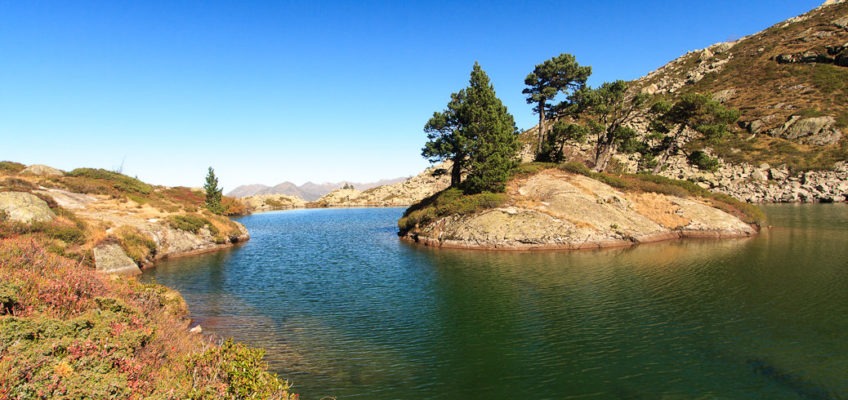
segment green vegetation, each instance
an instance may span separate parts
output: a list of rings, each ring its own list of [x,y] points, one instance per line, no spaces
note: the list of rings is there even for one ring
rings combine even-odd
[[[195,214],[187,214],[183,215],[175,215],[168,217],[168,223],[172,228],[196,234],[203,228],[206,227],[212,235],[217,235],[219,231],[210,221],[203,217]]]
[[[125,225],[116,229],[114,234],[119,244],[125,252],[136,264],[141,265],[151,261],[156,251],[156,243],[148,236],[143,233],[137,228]]]
[[[470,195],[464,194],[461,190],[454,188],[449,188],[430,197],[407,209],[398,224],[402,236],[421,224],[425,224],[444,216],[457,214],[462,215],[502,206],[508,199],[507,194],[486,192]]]
[[[573,55],[564,53],[535,66],[534,70],[525,79],[526,88],[521,92],[527,96],[527,104],[536,104],[533,111],[539,115],[539,127],[537,137],[537,154],[543,154],[543,144],[547,131],[545,123],[546,119],[546,112],[555,111],[562,106],[549,103],[561,93],[567,95],[584,87],[587,80],[591,73],[591,66],[580,66]]]
[[[0,161],[0,172],[7,173],[18,173],[27,167],[25,165],[20,163],[9,161]]]
[[[212,167],[209,167],[204,186],[203,186],[205,193],[205,207],[213,213],[219,215],[223,214],[226,210],[222,204],[222,195],[223,189],[218,187],[218,180]]]
[[[504,185],[511,171],[517,164],[517,154],[519,147],[514,120],[497,97],[488,77],[479,65],[474,63],[468,87],[452,94],[446,110],[439,112],[435,112],[424,128],[428,138],[421,155],[433,162],[448,160],[452,162],[451,173],[451,187],[461,188],[468,194],[481,193],[487,191],[499,192],[504,190]],[[468,175],[465,184],[461,180],[463,173]]]
[[[695,166],[702,170],[714,172],[718,170],[720,164],[718,159],[711,157],[703,151],[697,150],[690,154],[687,158],[690,164]]]
[[[813,69],[812,79],[812,83],[825,94],[832,94],[844,91],[848,86],[848,68],[827,64],[816,64]]]
[[[740,114],[738,110],[727,108],[707,95],[697,94],[687,94],[682,96],[673,104],[662,101],[655,103],[650,110],[657,117],[652,121],[651,128],[662,139],[647,148],[646,155],[652,158],[659,157],[652,172],[657,173],[663,167],[670,156],[676,154],[680,151],[679,139],[686,129],[691,129],[701,134],[701,138],[695,144],[699,143],[703,145],[714,144],[721,144],[730,137],[730,125],[739,119]]]
[[[59,180],[67,186],[69,190],[79,193],[102,194],[118,197],[122,194],[130,193],[140,195],[149,195],[153,190],[153,186],[131,177],[116,172],[108,171],[103,169],[79,168],[68,173],[66,177],[52,179]]]
[[[560,108],[560,117],[566,117],[576,123],[565,123],[559,120],[555,126],[562,123],[566,126],[559,133],[555,128],[549,135],[551,141],[562,143],[569,141],[581,142],[588,133],[595,136],[594,170],[601,171],[606,169],[613,155],[620,149],[626,152],[643,151],[647,147],[638,138],[637,132],[628,126],[637,117],[648,99],[648,95],[632,93],[626,82],[620,80],[610,83],[604,83],[597,88],[582,87],[574,92]],[[553,157],[547,156],[551,161],[559,161],[562,154],[562,145],[559,145]]]

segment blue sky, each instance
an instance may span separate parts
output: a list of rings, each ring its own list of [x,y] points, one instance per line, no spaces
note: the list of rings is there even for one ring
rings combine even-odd
[[[751,34],[820,5],[819,0],[675,1],[553,1],[519,2],[485,1],[441,2],[391,1],[24,1],[0,0],[0,160],[46,164],[67,170],[84,166],[117,170],[155,184],[201,186],[208,166],[213,166],[225,191],[249,183],[368,181],[416,174],[429,165],[419,154],[426,137],[421,128],[434,111],[444,109],[450,94],[466,86],[472,64],[478,60],[521,129],[530,128],[537,119],[522,96],[523,79],[538,63],[564,52],[574,54],[580,63],[594,68],[589,83],[638,78],[688,51]]]

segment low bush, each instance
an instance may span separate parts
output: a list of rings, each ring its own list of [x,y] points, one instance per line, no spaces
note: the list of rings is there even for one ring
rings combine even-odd
[[[585,164],[578,162],[568,162],[558,166],[558,168],[565,171],[582,175],[587,176],[592,176],[593,172]]]
[[[501,206],[508,200],[507,194],[486,192],[472,195],[464,195],[460,189],[454,188],[449,188],[438,193],[407,209],[403,217],[397,222],[402,235],[418,226],[444,216],[457,214],[462,215],[469,214]]]
[[[211,347],[201,354],[189,356],[185,362],[186,369],[191,372],[191,391],[189,397],[194,398],[224,398],[289,399],[288,391],[290,387],[288,383],[282,380],[275,374],[267,372],[267,365],[262,359],[265,351],[258,349],[253,349],[229,339],[219,346]],[[221,380],[226,385],[214,385]]]
[[[702,170],[714,172],[717,171],[720,165],[718,158],[711,157],[704,152],[699,150],[698,150],[691,153],[687,158],[690,164],[695,166]]]
[[[151,260],[156,251],[156,245],[155,241],[143,233],[137,228],[125,225],[115,229],[114,234],[119,244],[125,252],[136,264],[141,265]]]
[[[0,173],[15,174],[19,173],[27,167],[23,164],[19,163],[10,161],[0,161]]]
[[[102,169],[82,168],[78,168],[68,173],[66,178],[58,179],[73,191],[81,193],[88,193],[112,195],[131,193],[145,195],[150,194],[153,190],[153,186],[131,177],[115,172]]]
[[[189,232],[196,234],[204,227],[207,227],[212,235],[218,234],[218,230],[205,218],[201,216],[193,214],[186,214],[184,215],[175,215],[168,217],[168,223],[172,228]]]

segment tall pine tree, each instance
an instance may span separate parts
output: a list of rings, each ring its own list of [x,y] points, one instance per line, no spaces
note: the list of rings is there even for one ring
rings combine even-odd
[[[486,191],[498,192],[503,191],[511,170],[517,165],[517,154],[519,147],[514,120],[495,93],[487,75],[476,62],[470,76],[469,87],[451,95],[451,99],[446,110],[435,113],[425,126],[425,131],[428,135],[428,141],[422,150],[422,156],[428,158],[431,162],[449,160],[453,162],[451,173],[451,187],[461,187],[468,194]],[[464,172],[468,174],[467,180],[463,185],[460,178]]]
[[[510,173],[518,164],[517,156],[519,145],[514,118],[496,95],[488,76],[476,62],[471,73],[470,84],[466,91],[468,107],[464,107],[467,136],[475,138],[470,155],[470,170],[464,190],[467,193],[479,193],[484,191],[503,192]]]

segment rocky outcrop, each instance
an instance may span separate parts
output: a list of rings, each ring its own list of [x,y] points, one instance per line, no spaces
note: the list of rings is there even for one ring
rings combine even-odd
[[[310,207],[388,207],[407,206],[413,204],[446,188],[450,185],[450,176],[445,171],[450,168],[450,164],[444,163],[437,166],[429,168],[420,174],[399,183],[377,187],[363,191],[352,189],[338,189],[309,204]]]
[[[468,215],[450,215],[410,231],[404,236],[407,240],[438,247],[522,250],[535,249],[578,249],[621,246],[689,237],[712,238],[746,237],[756,234],[757,230],[734,216],[697,200],[650,193],[625,193],[593,179],[556,170],[547,170],[535,175],[511,182],[508,191],[509,203],[505,206]]]
[[[117,244],[111,243],[97,246],[93,249],[95,264],[97,271],[110,274],[133,275],[142,274],[139,268],[131,258],[127,256],[123,249]]]
[[[45,201],[30,193],[18,192],[2,192],[0,195],[0,211],[8,220],[25,223],[46,222],[51,220],[56,217],[55,213],[51,210],[49,206]]]
[[[255,195],[241,198],[241,200],[246,206],[249,212],[260,212],[291,209],[298,208],[302,208],[306,206],[307,202],[299,197],[279,194],[266,194],[262,195]]]
[[[841,132],[836,126],[836,119],[830,116],[826,116],[807,118],[803,118],[799,116],[792,116],[784,125],[771,131],[771,135],[804,144],[823,146],[838,143],[842,136]]]
[[[44,165],[37,165],[31,165],[21,171],[21,174],[27,174],[39,176],[63,176],[64,172],[58,169]]]
[[[718,170],[714,172],[702,171],[690,164],[684,156],[676,156],[669,159],[667,168],[660,172],[661,175],[675,179],[691,180],[712,191],[724,193],[742,201],[757,203],[806,202],[839,202],[848,201],[848,162],[838,162],[833,170],[818,171],[792,172],[785,165],[773,166],[766,163],[755,166],[746,163],[732,164],[722,162]],[[635,160],[629,160],[631,170],[635,170]]]

